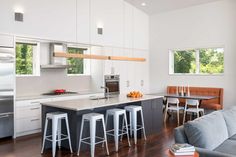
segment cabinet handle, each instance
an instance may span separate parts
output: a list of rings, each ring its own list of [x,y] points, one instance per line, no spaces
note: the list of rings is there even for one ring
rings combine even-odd
[[[41,119],[32,119],[31,122],[35,121],[39,121]]]
[[[10,116],[8,115],[3,115],[5,116],[0,116],[0,119],[4,118],[8,118]]]
[[[35,107],[37,108],[30,108],[30,110],[37,110],[41,108],[39,107]]]
[[[31,102],[31,104],[40,103],[39,101],[34,101],[36,102]]]

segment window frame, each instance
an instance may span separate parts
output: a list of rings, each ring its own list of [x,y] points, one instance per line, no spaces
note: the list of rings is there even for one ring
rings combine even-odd
[[[207,47],[195,48],[191,48],[175,49],[169,49],[168,54],[169,59],[168,57],[169,64],[169,75],[180,76],[224,76],[225,72],[225,46],[214,46],[212,47]],[[223,56],[224,54],[224,63],[223,61],[224,72],[222,73],[200,73],[200,49],[218,49],[216,48],[220,48],[224,49]],[[195,56],[196,62],[196,72],[194,73],[174,73],[174,51],[185,51],[188,50],[194,50],[195,52],[196,58]]]
[[[67,76],[71,77],[82,76],[91,76],[91,63],[90,59],[83,59],[83,66],[84,64],[83,68],[83,72],[85,73],[81,74],[68,74],[68,68],[66,71]],[[92,49],[88,46],[74,45],[67,45],[67,52],[68,54],[68,49],[71,48],[83,49],[87,49],[87,53],[85,54],[90,54],[90,50]],[[67,63],[68,58],[66,61]]]
[[[41,73],[40,66],[40,42],[34,41],[20,40],[16,40],[15,45],[15,50],[16,52],[16,45],[19,44],[25,44],[34,45],[36,46],[36,50],[35,54],[33,50],[33,73],[31,74],[16,74],[16,69],[15,72],[15,76],[18,77],[39,77],[41,75],[40,71]],[[15,57],[16,57],[16,53],[15,52]],[[16,68],[16,64],[15,65],[15,70]],[[14,62],[16,63],[16,61]]]

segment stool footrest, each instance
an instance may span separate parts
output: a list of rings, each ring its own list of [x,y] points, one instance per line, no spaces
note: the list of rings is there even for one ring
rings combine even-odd
[[[60,141],[69,139],[69,137],[67,135],[61,134],[61,139],[58,139],[58,135],[56,141]],[[52,135],[47,135],[49,136],[46,136],[45,140],[52,141],[50,142],[54,141],[52,139]]]
[[[84,143],[90,145],[92,144],[90,142],[91,140],[90,141],[91,137],[87,137],[82,139],[81,138],[81,143]],[[95,141],[99,141],[94,143],[96,144],[94,145],[105,142],[105,139],[102,137],[96,136],[96,137]],[[88,142],[84,140],[90,140]]]

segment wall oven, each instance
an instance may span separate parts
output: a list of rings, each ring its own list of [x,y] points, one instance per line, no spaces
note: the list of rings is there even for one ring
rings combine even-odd
[[[120,93],[120,76],[118,75],[106,75],[104,76],[105,80],[105,85],[106,89],[109,89],[109,91],[107,90],[105,90],[105,95],[110,95],[108,96],[113,95],[119,95]]]

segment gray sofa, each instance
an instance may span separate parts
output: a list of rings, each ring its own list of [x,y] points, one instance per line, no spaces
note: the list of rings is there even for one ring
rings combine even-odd
[[[236,157],[236,107],[229,109],[220,111],[216,111],[204,116],[194,120],[186,123],[182,126],[175,128],[174,132],[175,142],[178,143],[188,143],[195,146],[197,151],[200,155],[200,157]]]

